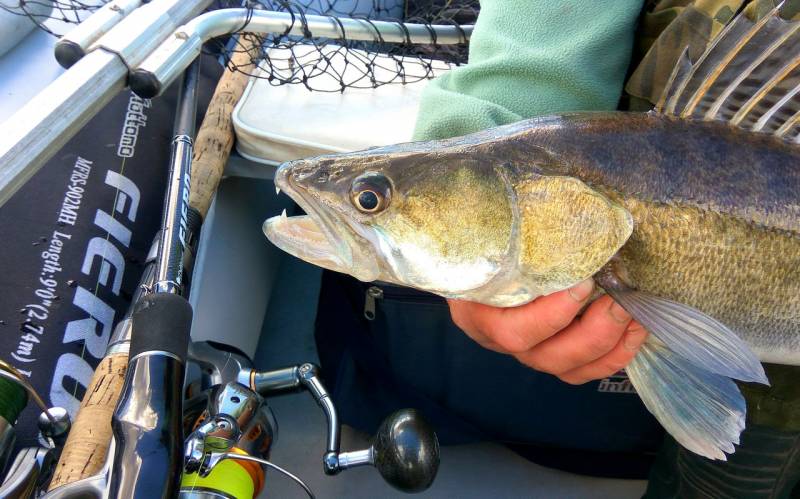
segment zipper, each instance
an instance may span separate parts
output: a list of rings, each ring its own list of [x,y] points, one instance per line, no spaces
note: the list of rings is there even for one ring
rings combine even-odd
[[[377,299],[382,299],[384,295],[383,290],[375,285],[369,287],[366,291],[366,296],[365,300],[364,313],[365,318],[370,321],[375,319],[375,313],[376,309],[375,307]]]
[[[386,299],[410,303],[418,303],[423,304],[440,303],[444,304],[445,300],[439,296],[423,292],[410,288],[386,284],[382,284],[382,288],[372,283],[365,291],[364,317],[370,321],[375,319],[377,300]]]

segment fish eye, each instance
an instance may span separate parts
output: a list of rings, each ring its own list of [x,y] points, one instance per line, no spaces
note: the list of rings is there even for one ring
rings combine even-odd
[[[369,190],[365,190],[360,192],[357,198],[357,205],[362,211],[371,212],[376,209],[379,205],[380,201],[378,194],[373,191]]]
[[[370,172],[357,177],[353,182],[351,189],[351,201],[356,208],[363,213],[372,214],[382,211],[388,206],[391,196],[391,185],[388,179],[382,174],[375,172]]]

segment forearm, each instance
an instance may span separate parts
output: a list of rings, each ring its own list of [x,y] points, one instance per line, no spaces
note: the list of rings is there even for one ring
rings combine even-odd
[[[616,108],[622,89],[631,51],[636,22],[643,0],[483,0],[481,10],[471,41],[469,64],[455,69],[430,83],[423,94],[414,138],[421,140],[456,136],[534,116],[559,112],[585,110],[608,110]]]

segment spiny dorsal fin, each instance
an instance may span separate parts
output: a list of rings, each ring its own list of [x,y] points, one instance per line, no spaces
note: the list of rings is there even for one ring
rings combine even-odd
[[[687,50],[680,58],[655,109],[663,114],[692,119],[725,121],[748,130],[773,134],[800,144],[800,21],[790,21],[781,17],[782,1],[771,11],[755,22],[744,13],[740,14],[723,29],[696,61],[690,61]]]

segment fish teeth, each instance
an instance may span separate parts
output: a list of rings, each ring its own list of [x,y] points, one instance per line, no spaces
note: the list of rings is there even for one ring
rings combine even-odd
[[[286,209],[283,209],[282,213],[281,214],[281,218],[282,220],[286,220],[287,218],[287,214]]]
[[[276,184],[275,189],[276,195],[279,195],[281,191],[280,186],[279,188]]]

